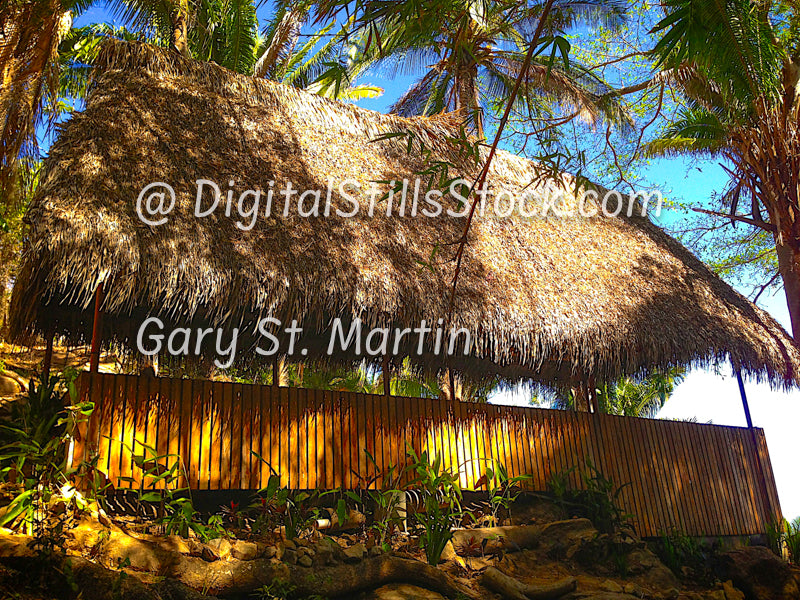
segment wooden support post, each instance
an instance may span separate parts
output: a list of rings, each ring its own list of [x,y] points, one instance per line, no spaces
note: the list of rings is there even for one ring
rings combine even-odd
[[[391,369],[390,360],[388,354],[384,354],[382,360],[383,380],[384,396],[388,398],[391,396],[391,390],[390,386],[391,380]]]
[[[277,353],[273,359],[272,368],[272,383],[273,387],[279,387],[280,383],[280,368],[279,359]]]
[[[54,338],[55,334],[54,329],[51,325],[46,334],[46,345],[41,377],[42,384],[46,385],[49,379],[52,362],[52,358]]]
[[[101,306],[103,299],[103,282],[100,282],[95,292],[95,297],[93,323],[90,363],[90,372],[95,373],[99,372],[100,349],[102,330],[102,315]]]

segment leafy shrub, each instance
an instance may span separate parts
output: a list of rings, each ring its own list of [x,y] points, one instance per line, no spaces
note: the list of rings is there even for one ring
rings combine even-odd
[[[13,527],[34,536],[34,547],[41,553],[50,554],[58,550],[63,550],[65,526],[75,511],[85,508],[86,503],[80,494],[72,493],[63,496],[65,504],[57,514],[50,509],[51,503],[57,499],[62,489],[70,489],[70,479],[74,472],[67,469],[67,449],[78,425],[92,413],[92,403],[77,404],[77,390],[73,382],[77,374],[73,369],[59,375],[54,375],[37,385],[35,379],[30,381],[26,400],[12,404],[10,421],[0,424],[0,477],[4,480],[17,484],[19,492],[5,509],[0,519],[0,525]],[[71,404],[64,407],[64,399],[68,394]]]
[[[362,507],[362,512],[366,515],[369,511],[366,505],[371,504],[372,520],[370,527],[378,544],[387,552],[390,548],[389,542],[393,533],[406,519],[406,511],[402,502],[404,492],[401,488],[401,481],[407,469],[397,469],[393,464],[385,471],[378,468],[377,463],[371,453],[365,450],[366,455],[373,466],[374,474],[368,478],[356,473],[359,480],[358,488],[354,491],[347,491],[345,495]],[[346,507],[341,499],[337,505],[338,521],[343,524],[346,519]],[[368,489],[375,483],[379,484],[377,489]]]
[[[678,576],[703,585],[711,585],[715,578],[711,568],[711,560],[714,553],[713,545],[705,546],[696,538],[687,535],[678,530],[674,529],[668,534],[662,533],[659,541],[654,545],[656,553],[664,564]]]
[[[557,502],[573,515],[588,518],[598,530],[604,533],[613,533],[630,525],[631,516],[618,504],[621,493],[631,482],[617,486],[600,472],[588,459],[585,468],[580,474],[584,489],[574,490],[569,486],[569,476],[575,469],[574,467],[551,478],[549,486]]]
[[[462,517],[462,495],[457,475],[443,469],[440,456],[431,462],[426,451],[419,456],[409,447],[408,454],[413,461],[409,468],[416,475],[410,485],[411,490],[419,495],[418,501],[420,505],[414,515],[417,522],[422,528],[420,543],[425,551],[428,564],[437,565],[441,559],[441,555],[447,543],[452,537],[452,529]]]
[[[133,463],[141,470],[137,499],[137,514],[141,514],[141,506],[146,503],[156,503],[159,507],[159,516],[155,522],[163,526],[165,535],[178,535],[188,539],[190,530],[204,541],[228,535],[220,520],[209,521],[208,525],[203,523],[194,507],[189,488],[177,488],[177,481],[181,475],[182,463],[179,454],[158,454],[155,448],[140,441],[134,441],[143,451],[136,454],[128,443],[120,442],[131,454]],[[120,481],[136,482],[132,477],[119,477]],[[188,474],[183,468],[183,476],[188,481]]]
[[[490,517],[496,526],[499,522],[499,517],[501,510],[506,518],[510,517],[513,504],[522,491],[522,482],[532,479],[530,475],[523,475],[510,477],[504,465],[498,461],[492,461],[476,484],[476,488],[486,484],[488,490]]]

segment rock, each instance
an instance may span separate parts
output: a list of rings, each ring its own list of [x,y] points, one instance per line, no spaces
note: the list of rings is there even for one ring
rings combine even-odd
[[[32,557],[36,554],[28,545],[32,539],[30,536],[0,533],[0,557]]]
[[[556,543],[565,543],[569,546],[586,539],[594,539],[599,534],[590,520],[582,518],[551,522],[540,529],[539,540],[542,547],[546,548]]]
[[[604,581],[600,584],[600,588],[605,591],[617,593],[621,593],[625,592],[623,586],[618,583],[614,581],[609,579]]]
[[[277,548],[274,546],[265,546],[261,552],[261,557],[268,559],[275,557],[277,553]]]
[[[722,581],[731,581],[734,586],[743,592],[747,600],[800,600],[800,590],[789,565],[764,546],[750,546],[736,549],[720,556],[717,565],[717,574]]]
[[[372,557],[379,556],[383,553],[382,548],[379,546],[375,545],[369,549],[368,555]]]
[[[637,575],[642,574],[642,583],[647,587],[656,590],[669,590],[679,587],[679,583],[673,572],[663,564],[653,552],[646,548],[636,548],[627,555],[627,567],[630,574]]]
[[[325,566],[337,561],[342,561],[344,560],[342,548],[339,544],[330,538],[323,538],[315,545],[315,554],[314,559],[316,564],[320,566]]]
[[[743,592],[735,588],[732,581],[727,581],[722,584],[725,597],[725,600],[745,600],[745,596]]]
[[[296,544],[293,540],[287,539],[283,541],[283,544],[286,549],[294,550],[298,549]]]
[[[14,396],[25,391],[17,380],[3,373],[4,374],[0,374],[0,396]]]
[[[363,559],[366,552],[365,546],[361,542],[347,548],[343,552],[345,562],[353,563],[358,562]]]
[[[209,562],[213,562],[219,560],[219,556],[208,546],[203,546],[201,552],[200,556],[204,561]]]
[[[297,564],[298,560],[298,555],[296,550],[292,549],[286,549],[283,554],[282,560],[286,563],[292,565]]]
[[[220,537],[208,541],[206,545],[211,548],[220,559],[224,559],[230,556],[232,548],[230,541],[226,538]]]
[[[298,558],[297,564],[298,564],[304,567],[310,567],[313,565],[313,561],[310,555],[304,554],[304,555]]]
[[[623,592],[627,594],[633,595],[639,597],[643,596],[643,593],[641,589],[637,584],[633,583],[626,583],[623,587]]]
[[[360,600],[445,600],[441,594],[418,587],[413,585],[400,583],[395,583],[383,586],[360,596]]]
[[[455,560],[458,556],[455,549],[452,541],[448,541],[443,550],[441,556],[441,561],[450,561]]]
[[[256,543],[240,540],[236,540],[231,548],[230,555],[239,560],[247,561],[256,559],[259,555],[259,549]]]

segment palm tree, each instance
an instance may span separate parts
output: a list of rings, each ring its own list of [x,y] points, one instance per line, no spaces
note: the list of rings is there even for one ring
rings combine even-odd
[[[685,367],[672,367],[665,370],[657,370],[639,377],[625,376],[614,382],[602,385],[596,391],[597,407],[600,413],[623,416],[646,417],[654,417],[669,399],[677,386],[682,382],[686,374]],[[547,390],[542,394],[547,402],[543,402],[539,395],[534,396],[531,404],[538,405],[545,403],[555,409],[576,410],[575,394],[570,390]]]
[[[52,65],[59,43],[71,26],[71,12],[78,3],[74,0],[11,0],[0,7],[0,70],[2,74],[2,85],[0,89],[0,204],[13,204],[15,191],[19,189],[19,160],[38,157],[35,134],[35,130],[42,114],[42,104],[53,99],[53,93],[57,85],[57,73]]]
[[[421,73],[420,77],[391,108],[392,112],[404,115],[427,115],[456,110],[464,111],[474,132],[483,138],[484,113],[508,98],[524,62],[527,44],[538,24],[543,6],[488,0],[442,0],[435,2],[417,4],[417,15],[401,15],[385,7],[391,3],[367,2],[366,17],[372,19],[369,26],[362,26],[361,41],[364,51],[358,67],[382,67],[391,75]],[[563,2],[553,9],[545,25],[545,32],[564,56],[564,65],[559,67],[551,57],[536,55],[528,71],[514,108],[533,117],[543,97],[555,101],[568,110],[592,123],[602,115],[616,123],[627,124],[628,118],[621,109],[610,87],[583,65],[566,59],[569,49],[568,42],[556,34],[582,20],[602,19],[613,24],[621,21],[622,9],[616,2],[597,3]]]
[[[683,153],[724,158],[730,182],[722,198],[722,210],[706,212],[755,227],[771,234],[774,243],[795,339],[800,340],[800,101],[798,97],[798,82],[800,78],[800,16],[795,2],[758,2],[754,0],[730,0],[723,3],[704,0],[667,0],[667,15],[655,29],[663,34],[654,50],[664,71],[661,77],[670,80],[682,92],[687,104],[678,117],[649,148],[651,155]]]
[[[677,386],[684,380],[686,371],[684,367],[673,367],[664,371],[658,371],[650,374],[644,379],[638,378],[624,377],[614,384],[605,386],[599,391],[598,398],[599,409],[601,413],[623,416],[654,417],[669,399]]]

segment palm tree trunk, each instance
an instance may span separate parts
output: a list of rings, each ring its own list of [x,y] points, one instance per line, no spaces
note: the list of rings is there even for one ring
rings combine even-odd
[[[308,14],[308,7],[300,3],[285,13],[277,27],[268,47],[255,64],[253,76],[258,77],[266,77],[271,75],[282,56],[287,57],[291,55],[299,37],[302,25]]]
[[[784,285],[784,289],[791,322],[793,338],[800,342],[800,246],[796,240],[777,240],[776,245],[780,274]]]
[[[190,56],[188,44],[188,28],[187,24],[188,14],[188,4],[187,0],[177,0],[175,7],[171,15],[171,46],[172,50],[184,56]]]
[[[25,143],[35,132],[35,122],[47,81],[50,66],[57,56],[57,49],[61,38],[71,25],[71,13],[64,10],[59,0],[51,0],[47,2],[35,1],[13,3],[0,9],[0,71],[3,75],[0,92],[0,197],[9,198],[16,181],[17,161]]]

